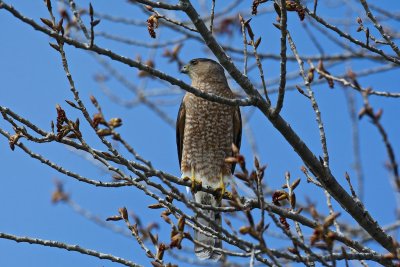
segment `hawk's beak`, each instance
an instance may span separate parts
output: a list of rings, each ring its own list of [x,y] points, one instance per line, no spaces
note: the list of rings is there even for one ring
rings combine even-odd
[[[186,65],[181,68],[181,73],[183,73],[187,74],[189,71],[188,70],[188,66]]]

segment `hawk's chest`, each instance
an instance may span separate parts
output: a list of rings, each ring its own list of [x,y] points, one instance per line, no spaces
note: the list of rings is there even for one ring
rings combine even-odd
[[[186,110],[185,130],[184,143],[185,149],[187,149],[198,156],[202,156],[205,154],[212,155],[216,154],[219,158],[225,157],[228,152],[229,152],[233,138],[233,112],[232,107],[212,102],[194,96],[190,96],[185,104]]]

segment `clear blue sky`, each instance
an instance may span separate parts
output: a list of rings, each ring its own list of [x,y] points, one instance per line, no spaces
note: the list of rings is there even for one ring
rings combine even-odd
[[[155,203],[133,188],[116,189],[98,188],[78,182],[60,174],[29,157],[18,148],[11,152],[6,138],[0,137],[0,166],[2,170],[0,178],[0,232],[60,241],[116,255],[149,267],[149,261],[143,255],[133,238],[127,238],[100,227],[84,218],[64,204],[53,205],[50,200],[51,194],[55,187],[53,181],[58,179],[64,182],[66,191],[71,194],[72,199],[101,218],[117,214],[118,208],[124,206],[140,216],[144,224],[150,221],[159,220],[159,210],[147,210],[146,205]],[[51,39],[19,21],[4,10],[0,10],[0,76],[1,80],[0,105],[8,107],[46,130],[50,130],[50,121],[56,118],[55,104],[62,104],[70,118],[82,117],[63,101],[73,99],[58,54],[48,44]],[[67,55],[74,80],[82,98],[90,108],[89,96],[93,94],[100,102],[107,117],[122,117],[123,124],[119,131],[141,155],[152,161],[155,167],[177,175],[179,171],[175,143],[175,130],[146,107],[140,106],[128,109],[114,103],[103,93],[93,78],[95,74],[105,73],[94,57],[86,52],[67,47]],[[306,182],[300,170],[302,163],[294,151],[262,115],[257,112],[251,120],[262,162],[268,164],[265,181],[273,188],[279,188],[284,182],[284,172],[290,171],[293,178],[302,177],[302,183],[298,190],[298,199],[302,201],[307,197],[316,202],[318,208],[327,213],[323,192]],[[395,195],[392,191],[390,175],[384,166],[387,157],[385,149],[377,130],[364,118],[360,123],[362,162],[364,168],[366,207],[383,226],[395,219]],[[344,178],[345,171],[349,172],[355,182],[350,121],[343,88],[337,84],[332,91],[325,84],[314,87],[326,128],[331,160],[331,169],[342,185],[347,188]],[[18,244],[12,241],[0,239],[0,266],[117,266],[116,264],[73,252],[27,244]],[[321,154],[318,131],[311,106],[306,98],[293,91],[288,93],[282,114],[317,155]],[[90,161],[59,144],[37,145],[21,140],[33,150],[64,166],[94,179],[109,181],[109,174],[95,167]],[[376,109],[383,108],[384,112],[381,122],[385,126],[397,156],[400,152],[400,127],[398,116],[400,109],[398,100],[375,97],[371,97],[371,103]],[[278,53],[279,43],[279,33],[272,25],[275,15],[261,17],[266,23],[260,23],[256,17],[253,22],[263,24],[253,29],[262,37],[261,52]],[[371,86],[376,90],[397,91],[400,80],[397,70],[358,79],[363,86]],[[145,28],[128,26],[102,21],[97,29],[147,41],[151,41]],[[111,4],[104,2],[94,3],[95,10],[119,16],[124,16],[145,21],[146,17],[138,14],[138,9],[126,3]],[[316,50],[302,29],[295,14],[289,14],[289,27],[302,55],[317,54]],[[49,17],[42,1],[6,1],[28,16],[38,21],[40,17]],[[110,47],[120,54],[134,58],[139,54],[146,60],[153,52],[140,48],[120,44],[98,37],[95,42],[104,47]],[[184,46],[182,50],[183,59],[210,56],[205,47],[193,43],[193,47]],[[356,70],[368,68],[372,63],[366,59],[358,62],[329,69],[332,74],[343,74],[348,66]],[[161,59],[156,67],[187,82],[188,78],[178,73],[175,65],[167,63],[167,59]],[[115,67],[133,83],[141,83],[136,70],[114,63]],[[126,99],[135,97],[116,81],[110,81],[109,85],[113,92]],[[265,61],[266,76],[270,79],[276,77],[279,67],[279,61]],[[253,156],[248,143],[244,139],[242,152],[251,166]],[[344,11],[339,7],[326,7],[321,4],[320,14],[332,14]],[[323,39],[325,53],[342,52],[338,47]],[[178,109],[178,101],[173,105],[162,108],[174,119]],[[161,222],[160,235],[168,242],[169,226]],[[104,149],[88,130],[87,126],[83,126],[92,145]],[[168,84],[149,81],[149,87],[168,88]],[[6,121],[0,120],[0,128],[13,131]],[[171,32],[159,30],[160,37],[168,38]],[[357,95],[357,110],[362,106],[361,98]],[[343,220],[355,223],[349,217],[343,216]],[[296,65],[290,63],[288,68],[295,69]],[[383,5],[392,1],[379,1]],[[123,227],[122,222],[113,224]],[[242,112],[246,114],[249,109],[245,108]],[[90,114],[96,113],[92,107]]]

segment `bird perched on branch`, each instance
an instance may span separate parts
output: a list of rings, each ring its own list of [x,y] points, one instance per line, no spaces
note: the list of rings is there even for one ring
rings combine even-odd
[[[239,148],[241,141],[241,116],[239,107],[231,106],[210,101],[186,92],[179,110],[176,127],[177,148],[182,177],[192,181],[191,189],[195,202],[216,207],[220,207],[222,199],[235,168],[235,164],[227,163],[225,159],[232,156],[232,144]],[[188,74],[192,81],[192,86],[204,92],[226,98],[233,99],[234,95],[230,89],[222,66],[213,60],[204,58],[198,58],[192,60],[182,68],[181,72]],[[194,233],[195,247],[195,253],[199,259],[211,259],[216,261],[221,257],[221,253],[213,249],[222,247],[222,240],[199,231],[195,229]],[[195,216],[198,222],[219,232],[218,228],[221,227],[221,213],[208,209],[201,209],[206,218]],[[200,187],[214,189],[214,194],[198,191]]]

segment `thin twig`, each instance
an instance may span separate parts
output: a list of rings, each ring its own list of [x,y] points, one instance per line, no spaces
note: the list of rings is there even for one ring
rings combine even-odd
[[[74,251],[83,254],[95,257],[101,259],[106,259],[126,266],[135,267],[140,267],[142,266],[135,263],[119,257],[109,254],[102,253],[94,250],[83,248],[77,245],[71,245],[57,241],[47,240],[35,238],[27,237],[22,237],[0,232],[0,238],[5,239],[12,240],[19,243],[24,243],[35,244],[47,247],[51,247],[58,248],[69,251]]]
[[[387,42],[395,53],[400,57],[400,50],[396,44],[392,41],[390,37],[384,30],[382,26],[377,20],[374,16],[369,8],[368,4],[366,0],[360,0],[360,1],[366,12],[366,14],[368,17],[373,23],[375,27],[380,33],[382,36]]]
[[[213,28],[214,20],[215,12],[215,8],[216,0],[212,0],[212,5],[210,19],[210,31],[212,35],[213,33]]]
[[[285,94],[286,78],[286,64],[287,60],[286,53],[287,48],[286,46],[287,24],[287,19],[286,2],[285,0],[281,0],[281,4],[280,6],[281,10],[280,19],[280,31],[281,29],[280,46],[281,50],[280,51],[281,60],[280,65],[280,81],[279,85],[278,98],[276,106],[272,115],[275,116],[280,113],[281,110],[283,106],[284,98]]]
[[[328,152],[325,132],[321,116],[320,110],[315,98],[313,90],[311,89],[310,82],[307,77],[304,70],[304,64],[299,55],[297,51],[297,49],[293,40],[288,30],[287,35],[288,41],[290,45],[290,47],[293,53],[297,59],[300,70],[300,72],[307,90],[313,108],[316,115],[316,119],[318,126],[320,135],[320,139],[322,147],[323,155],[323,164],[325,168],[329,168],[329,156]]]

